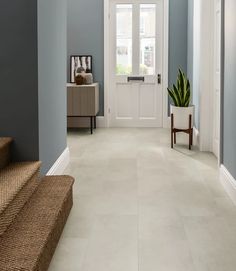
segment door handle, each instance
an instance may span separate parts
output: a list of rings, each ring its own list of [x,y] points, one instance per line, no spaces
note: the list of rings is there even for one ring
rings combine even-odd
[[[161,74],[158,74],[157,78],[158,84],[161,84],[162,78],[161,79]]]
[[[132,76],[127,78],[128,82],[133,81],[140,81],[144,82],[145,80],[145,78],[141,76]]]

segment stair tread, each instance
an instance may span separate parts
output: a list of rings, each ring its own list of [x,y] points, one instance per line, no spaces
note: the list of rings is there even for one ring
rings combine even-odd
[[[0,137],[0,151],[1,149],[2,148],[9,144],[13,141],[12,138],[8,137]]]
[[[66,220],[66,214],[64,214],[66,204],[70,195],[74,179],[68,176],[54,176],[52,177],[45,177],[39,185],[37,189],[21,211],[12,225],[8,229],[0,239],[0,271],[23,270],[39,270],[37,265],[41,265],[43,260],[41,258],[43,254],[47,259],[47,261],[50,261],[47,249],[56,247],[55,241],[60,237],[55,237],[52,235],[59,236],[60,234],[60,227],[63,228],[59,224]],[[51,257],[53,253],[51,252]]]
[[[0,171],[0,215],[14,199],[15,197],[19,192],[27,183],[35,173],[39,170],[41,163],[39,162],[23,162],[19,163],[13,163],[9,165]]]

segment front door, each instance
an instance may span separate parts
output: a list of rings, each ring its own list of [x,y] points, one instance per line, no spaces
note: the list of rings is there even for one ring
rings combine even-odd
[[[162,55],[163,47],[163,5],[162,0],[111,0],[110,21],[110,93],[110,103],[110,126],[115,127],[162,127],[162,67],[163,59]]]

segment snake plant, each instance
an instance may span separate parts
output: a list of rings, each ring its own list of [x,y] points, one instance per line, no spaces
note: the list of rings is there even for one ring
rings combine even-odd
[[[176,107],[189,107],[190,103],[191,95],[191,90],[190,83],[188,79],[184,73],[180,68],[179,71],[177,79],[177,82],[175,86],[174,84],[172,89],[168,88],[169,97],[170,96],[173,102]]]

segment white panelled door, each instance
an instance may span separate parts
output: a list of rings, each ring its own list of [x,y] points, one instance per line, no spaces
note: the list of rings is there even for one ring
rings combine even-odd
[[[163,5],[162,0],[111,0],[110,11],[110,93],[110,103],[110,126],[115,127],[162,127],[162,70],[163,58],[162,54],[163,48]]]
[[[215,24],[214,39],[214,79],[213,100],[213,152],[217,158],[219,158],[220,148],[220,112],[221,80],[221,0],[215,0],[215,6],[214,15],[215,21],[214,26]]]

